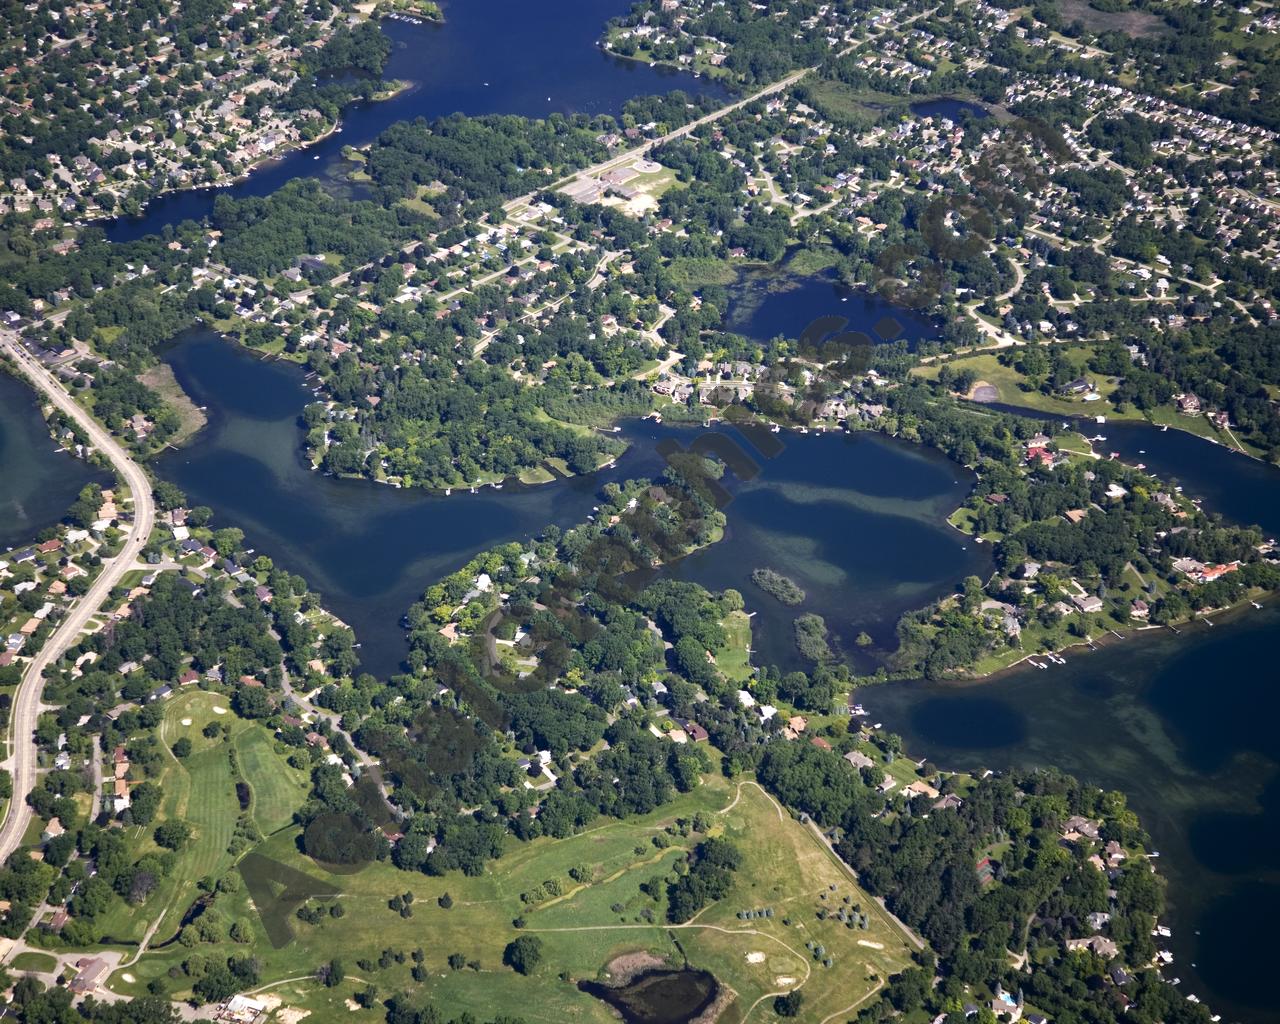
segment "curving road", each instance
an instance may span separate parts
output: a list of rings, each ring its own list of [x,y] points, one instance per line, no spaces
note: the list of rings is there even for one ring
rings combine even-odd
[[[12,357],[18,368],[49,401],[77,423],[97,449],[105,454],[131,491],[133,502],[133,521],[120,554],[103,562],[103,569],[87,591],[75,604],[29,665],[14,698],[10,721],[11,753],[5,764],[13,778],[13,794],[0,830],[0,863],[5,862],[21,843],[33,814],[26,800],[35,783],[37,769],[34,730],[42,705],[44,674],[48,666],[55,662],[75,641],[112,590],[135,563],[154,525],[155,508],[149,480],[141,468],[104,428],[71,398],[60,382],[24,348],[15,332],[0,330],[0,350]]]

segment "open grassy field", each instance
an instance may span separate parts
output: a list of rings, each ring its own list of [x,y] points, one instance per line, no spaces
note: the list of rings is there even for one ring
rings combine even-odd
[[[338,888],[345,915],[312,925],[292,918],[293,940],[276,949],[268,942],[245,889],[218,897],[223,915],[250,923],[255,936],[250,947],[230,943],[153,949],[129,969],[133,983],[115,978],[111,988],[135,994],[194,952],[224,956],[251,950],[262,960],[263,984],[289,1006],[310,1010],[317,1023],[355,1012],[374,1020],[380,1012],[352,1011],[345,1000],[370,981],[384,994],[406,991],[454,1016],[468,1009],[480,1017],[514,1009],[528,1022],[609,1021],[608,1007],[576,989],[577,980],[595,977],[615,955],[641,950],[710,970],[736,994],[725,1021],[773,1020],[770,995],[802,984],[807,997],[806,1016],[818,1021],[861,1001],[907,962],[907,939],[865,894],[814,831],[794,820],[752,781],[731,782],[713,774],[698,788],[652,814],[621,822],[608,820],[566,840],[509,841],[507,854],[478,877],[429,878],[377,862],[352,875],[329,874],[298,853],[296,829],[282,829],[256,851]],[[665,882],[677,860],[704,837],[676,825],[701,812],[712,821],[710,832],[735,838],[746,860],[728,897],[681,926],[666,924]],[[520,933],[512,923],[517,917],[545,943],[544,963],[528,978],[517,975],[501,965],[503,947]],[[328,990],[307,979],[334,956],[342,958],[348,977],[343,985]],[[858,906],[871,917],[868,930],[849,928],[819,911]],[[388,898],[410,891],[415,897],[409,919],[388,908]],[[420,983],[410,977],[413,949],[424,949],[427,975]],[[809,940],[823,945],[834,966],[826,968],[805,946]],[[772,907],[772,919],[740,920],[739,911]],[[376,963],[387,949],[406,953],[404,962]],[[446,960],[455,952],[474,965],[451,971]],[[639,887],[656,877],[656,899]],[[446,891],[453,901],[448,910],[437,903]],[[540,888],[539,900],[522,900]]]

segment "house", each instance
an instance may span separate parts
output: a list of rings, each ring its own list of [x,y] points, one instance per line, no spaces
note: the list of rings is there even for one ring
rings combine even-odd
[[[1058,387],[1057,390],[1060,395],[1071,396],[1083,394],[1092,390],[1092,385],[1086,378],[1080,377]]]
[[[955,794],[951,793],[943,796],[932,804],[933,810],[957,810],[963,805],[963,800]]]
[[[683,728],[688,737],[691,742],[706,742],[709,737],[707,730],[699,724],[691,720],[682,723]]]
[[[1062,835],[1069,840],[1074,841],[1082,836],[1095,841],[1100,838],[1099,824],[1096,822],[1078,815],[1069,818],[1062,824]]]
[[[76,961],[77,973],[69,985],[71,991],[79,995],[88,994],[94,992],[107,975],[109,966],[108,962],[98,957],[84,957]]]
[[[1052,467],[1054,463],[1054,454],[1044,447],[1036,445],[1029,445],[1026,450],[1026,459],[1029,463],[1043,465],[1041,466]]]
[[[1110,959],[1116,956],[1119,952],[1117,944],[1113,941],[1100,935],[1095,935],[1087,939],[1072,939],[1065,941],[1068,952],[1083,950],[1088,950],[1105,959]]]
[[[1131,603],[1130,610],[1130,617],[1137,619],[1146,620],[1149,616],[1150,609],[1146,602],[1141,599],[1136,599]]]
[[[1071,600],[1082,613],[1093,613],[1100,612],[1104,606],[1103,601],[1095,595],[1084,594],[1072,596]]]
[[[1195,394],[1189,393],[1175,397],[1176,406],[1181,413],[1188,415],[1197,415],[1201,410],[1201,401]]]
[[[872,758],[861,752],[856,750],[851,750],[842,756],[850,765],[856,769],[868,768],[874,766],[875,762]]]
[[[49,822],[41,834],[41,841],[45,842],[63,835],[66,831],[59,818],[55,816]]]
[[[241,994],[236,994],[231,997],[217,1013],[215,1019],[233,1024],[254,1024],[265,1017],[268,1011],[268,1004],[260,1000],[251,998]]]
[[[810,741],[812,745],[820,749],[828,751],[832,749],[830,742],[823,737],[815,736]]]
[[[1021,1020],[1023,1012],[1023,998],[1020,992],[1015,996],[1005,990],[1001,984],[997,983],[991,1004],[991,1010],[997,1017],[1007,1019],[1012,1022],[1017,1022]]]

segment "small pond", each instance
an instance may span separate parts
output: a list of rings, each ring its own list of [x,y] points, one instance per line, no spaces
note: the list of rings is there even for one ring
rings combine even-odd
[[[616,1009],[627,1024],[687,1024],[697,1018],[716,998],[719,988],[713,975],[705,971],[685,969],[676,970],[663,968],[646,971],[623,986],[613,987],[590,981],[579,982],[579,989],[604,1001]]]
[[[910,109],[912,113],[919,117],[945,118],[957,124],[962,123],[967,116],[976,119],[984,119],[990,116],[989,111],[979,104],[950,97],[944,97],[911,104]]]

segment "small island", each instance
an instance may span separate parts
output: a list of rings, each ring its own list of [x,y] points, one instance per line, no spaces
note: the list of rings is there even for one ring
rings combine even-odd
[[[796,618],[793,625],[795,643],[801,654],[814,661],[823,661],[831,658],[833,653],[827,639],[828,633],[824,619],[817,614],[807,613]]]
[[[805,600],[806,594],[794,581],[770,568],[760,567],[752,571],[751,578],[754,584],[784,605],[793,606],[799,605]]]

